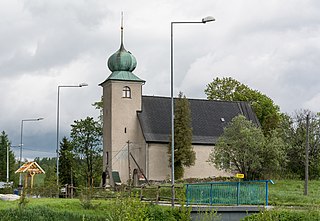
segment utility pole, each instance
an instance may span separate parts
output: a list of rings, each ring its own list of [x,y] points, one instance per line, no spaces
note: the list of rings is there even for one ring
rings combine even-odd
[[[7,160],[6,158],[7,162],[7,163],[6,167],[7,165],[6,171],[7,169],[6,173],[7,171],[6,176],[6,182],[8,186],[9,182],[9,144],[5,144],[7,145]]]
[[[304,191],[304,195],[308,195],[308,174],[309,158],[309,112],[306,117],[306,139],[305,156],[305,178]]]

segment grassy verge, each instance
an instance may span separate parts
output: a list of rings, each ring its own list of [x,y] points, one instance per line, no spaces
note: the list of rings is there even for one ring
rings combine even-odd
[[[173,209],[170,207],[166,207],[150,204],[152,203],[144,203],[135,198],[118,198],[106,200],[92,200],[90,209],[85,209],[79,199],[65,199],[42,198],[38,199],[28,199],[28,203],[22,208],[18,206],[19,202],[0,201],[0,214],[1,220],[19,221],[24,220],[41,220],[45,221],[48,220],[52,221],[65,220],[88,220],[92,221],[109,220],[126,220],[130,221],[137,220],[146,220],[150,221],[155,220],[183,220],[190,221],[190,213],[189,209],[176,207]],[[7,205],[4,208],[3,205]]]
[[[62,217],[69,217],[68,220],[190,220],[189,211],[177,208],[173,210],[169,207],[163,207],[141,202],[135,198],[125,197],[118,193],[113,193],[115,198],[107,199],[91,200],[89,206],[85,208],[83,203],[78,199],[65,199],[49,198],[29,199],[24,210],[19,210],[18,202],[0,201],[0,215],[4,217],[19,217],[15,220],[29,220],[22,215],[33,218],[34,216],[43,217],[37,220],[63,220]],[[320,220],[320,212],[318,212],[320,208],[320,181],[309,181],[309,193],[306,197],[304,194],[304,181],[296,180],[276,180],[274,185],[269,184],[269,204],[277,208],[271,211],[267,211],[254,215],[252,219],[248,218],[248,220]],[[148,198],[153,198],[156,194],[157,187],[144,190],[143,195]],[[167,187],[161,188],[159,194],[163,197],[171,198],[171,189]],[[182,199],[185,192],[184,187],[177,190],[177,195],[181,195]],[[139,197],[140,189],[134,189],[131,194]],[[107,193],[96,193],[101,196]],[[299,219],[291,218],[293,217],[300,217]],[[108,192],[108,196],[113,192]],[[5,209],[7,212],[2,214]],[[51,217],[59,217],[54,219]]]
[[[317,180],[309,181],[309,189],[307,197],[304,194],[304,181],[298,180],[277,180],[274,185],[270,184],[269,187],[269,201],[270,205],[277,206],[282,206],[289,207],[287,206],[300,207],[320,207],[320,181]]]
[[[320,181],[317,180],[309,181],[308,190],[308,195],[304,195],[304,181],[300,180],[277,180],[274,185],[270,184],[269,187],[269,204],[276,207],[269,211],[264,211],[257,214],[252,215],[243,219],[243,221],[305,221],[316,221],[320,220],[320,197],[319,199],[320,191]]]

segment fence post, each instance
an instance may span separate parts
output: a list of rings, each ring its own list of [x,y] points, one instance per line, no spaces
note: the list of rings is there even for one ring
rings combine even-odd
[[[213,185],[211,182],[210,187],[210,205],[212,205],[212,202],[213,195],[212,191]]]
[[[266,194],[266,206],[268,206],[268,181],[267,179],[265,188]]]
[[[239,206],[240,202],[240,182],[237,182],[237,206]]]
[[[160,188],[161,188],[159,184],[157,188],[156,200],[156,204],[158,204],[160,199]]]
[[[143,198],[143,190],[144,186],[141,186],[140,198],[141,202]]]
[[[188,207],[189,203],[189,199],[188,194],[189,188],[189,184],[186,184],[186,204]]]

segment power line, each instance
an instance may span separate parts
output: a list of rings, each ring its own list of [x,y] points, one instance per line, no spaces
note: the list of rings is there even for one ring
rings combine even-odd
[[[37,150],[29,148],[24,147],[23,149],[26,150],[34,152],[50,153],[56,154],[54,153],[56,152],[51,152],[47,151]],[[20,148],[20,146],[12,146],[10,147],[16,148]]]

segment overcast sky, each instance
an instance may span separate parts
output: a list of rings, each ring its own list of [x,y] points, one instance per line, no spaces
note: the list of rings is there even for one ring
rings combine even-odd
[[[124,45],[136,57],[138,64],[134,74],[147,81],[143,88],[143,94],[150,95],[170,96],[170,21],[199,21],[204,17],[210,15],[216,18],[215,22],[204,24],[174,25],[175,79],[175,94],[182,90],[189,98],[205,98],[204,90],[207,84],[215,77],[232,77],[272,98],[282,111],[291,114],[296,110],[307,109],[318,112],[320,108],[320,77],[318,73],[320,64],[320,0],[271,0],[267,1],[247,0],[160,0],[156,1],[146,0],[126,1],[88,0],[1,0],[0,5],[0,130],[4,130],[9,136],[12,145],[20,145],[21,119],[44,117],[44,121],[34,122],[25,122],[23,131],[24,157],[30,158],[48,156],[55,156],[56,136],[57,85],[76,85],[85,81],[90,86],[82,88],[62,88],[60,92],[60,112],[61,129],[60,137],[69,135],[71,122],[90,116],[97,117],[99,113],[90,105],[101,98],[102,89],[98,84],[102,82],[109,76],[110,72],[106,66],[106,60],[119,48],[121,11],[124,11]]]

